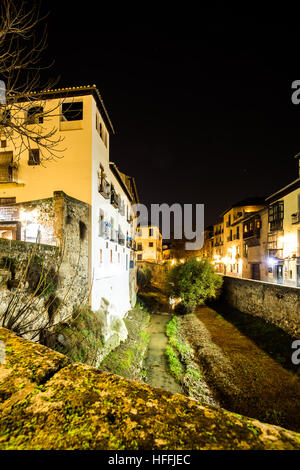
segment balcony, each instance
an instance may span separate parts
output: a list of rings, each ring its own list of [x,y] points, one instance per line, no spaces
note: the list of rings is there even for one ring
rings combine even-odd
[[[268,248],[268,256],[276,258],[283,258],[283,248]]]
[[[291,215],[291,220],[292,218],[291,223],[294,224],[299,224],[300,222],[300,211],[297,212]]]
[[[111,190],[110,201],[113,206],[113,207],[118,208],[119,206],[119,198],[115,191],[113,190],[112,192]]]
[[[124,200],[123,202],[121,198],[119,198],[119,203],[118,208],[120,215],[124,216],[125,214],[125,205]]]
[[[110,241],[114,242],[118,242],[118,232],[117,230],[111,229],[110,237]]]
[[[111,191],[110,190],[110,185],[107,180],[104,179],[99,185],[98,190],[99,193],[106,199],[108,199],[110,196]]]
[[[100,226],[100,231],[99,236],[100,236],[106,240],[110,238],[110,224],[107,222],[103,221]]]

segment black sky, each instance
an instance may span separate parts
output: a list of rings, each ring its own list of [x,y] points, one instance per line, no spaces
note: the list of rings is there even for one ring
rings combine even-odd
[[[229,20],[211,15],[201,14],[201,21],[194,21],[191,10],[191,23],[180,21],[180,11],[176,19],[168,22],[143,21],[147,15],[141,10],[141,20],[128,22],[128,16],[102,10],[102,4],[86,2],[70,10],[70,2],[42,2],[50,13],[47,21],[49,30],[47,56],[56,61],[50,75],[61,75],[59,86],[97,85],[101,93],[116,131],[111,140],[111,158],[125,173],[135,176],[141,201],[145,203],[205,203],[205,225],[213,223],[219,214],[234,202],[250,196],[268,195],[297,177],[297,165],[293,156],[300,151],[300,107],[291,103],[291,82],[300,78],[299,43],[299,29],[283,22],[260,21],[255,17],[236,16]]]

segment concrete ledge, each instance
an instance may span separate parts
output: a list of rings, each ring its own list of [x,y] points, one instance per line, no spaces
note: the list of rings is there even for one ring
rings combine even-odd
[[[151,449],[171,450],[212,449],[289,449],[300,449],[300,435],[282,428],[266,424],[220,409],[205,407],[191,399],[119,377],[82,364],[71,363],[63,356],[38,344],[22,339],[5,329],[0,328],[0,339],[5,344],[6,354],[5,362],[0,365],[0,449]]]

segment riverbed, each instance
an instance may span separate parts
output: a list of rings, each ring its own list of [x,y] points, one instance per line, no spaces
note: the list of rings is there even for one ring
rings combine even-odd
[[[148,332],[150,336],[148,351],[145,361],[145,366],[147,370],[147,384],[165,389],[174,393],[184,394],[183,388],[179,385],[169,371],[165,351],[168,343],[168,339],[165,333],[166,326],[172,316],[168,314],[152,314],[150,323],[148,327]]]

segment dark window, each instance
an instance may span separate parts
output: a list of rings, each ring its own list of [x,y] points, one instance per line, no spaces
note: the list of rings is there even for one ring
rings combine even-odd
[[[153,230],[151,227],[149,230],[149,236],[153,236]]]
[[[40,158],[39,149],[30,149],[29,152],[29,156],[28,165],[39,165],[40,163]]]
[[[10,123],[11,119],[11,115],[10,110],[5,109],[2,115],[1,125],[6,126]]]
[[[12,204],[16,203],[16,197],[12,197],[8,198],[0,198],[0,205]]]
[[[142,244],[138,244],[137,247],[137,251],[142,251]]]
[[[270,230],[272,231],[277,230],[281,230],[283,225],[284,211],[284,203],[283,201],[279,201],[269,207],[268,216],[268,220],[270,224]]]
[[[1,148],[5,148],[7,145],[7,141],[5,140],[1,140]]]
[[[83,118],[83,103],[81,102],[75,102],[73,103],[63,103],[62,106],[62,121],[75,121],[82,120]]]
[[[84,222],[80,221],[79,222],[79,228],[80,240],[82,240],[82,241],[86,238],[87,228],[86,224]]]
[[[9,182],[13,181],[13,167],[12,169],[13,161],[13,153],[11,152],[1,152],[0,155],[0,182]]]
[[[142,260],[142,254],[138,254],[137,258],[139,262],[140,261]]]
[[[153,247],[153,242],[149,242],[149,247]]]
[[[27,111],[27,115],[26,124],[34,124],[43,123],[43,107],[37,106],[31,108]]]

